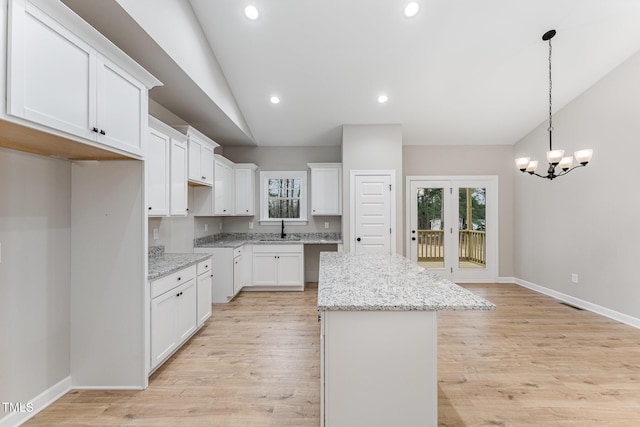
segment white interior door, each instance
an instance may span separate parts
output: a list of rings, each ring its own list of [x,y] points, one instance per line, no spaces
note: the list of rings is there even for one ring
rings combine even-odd
[[[442,275],[456,282],[491,282],[497,280],[498,262],[497,177],[407,177],[407,184],[407,243],[407,252],[413,261]]]
[[[391,212],[391,175],[355,175],[354,180],[355,204],[353,214],[355,219],[353,250],[357,253],[365,252],[370,253],[392,253]]]

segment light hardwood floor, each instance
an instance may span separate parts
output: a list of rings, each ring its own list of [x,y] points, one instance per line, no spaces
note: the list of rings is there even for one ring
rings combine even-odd
[[[555,300],[514,285],[500,284],[473,284],[466,287],[494,302],[499,308],[493,312],[440,312],[439,317],[439,425],[444,426],[640,426],[640,331],[597,315],[565,306]],[[319,425],[319,329],[315,307],[317,290],[309,287],[305,292],[253,293],[243,292],[229,305],[214,305],[214,314],[205,327],[152,377],[146,391],[72,391],[32,419],[27,426],[48,426],[115,425],[147,426],[302,427]]]

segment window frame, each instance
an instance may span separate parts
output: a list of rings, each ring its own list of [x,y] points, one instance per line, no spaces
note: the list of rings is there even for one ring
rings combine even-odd
[[[260,171],[260,225],[279,224],[284,220],[286,225],[306,225],[308,221],[307,211],[308,197],[308,175],[307,171]],[[269,190],[268,185],[270,179],[301,179],[300,192],[300,218],[268,218],[269,211],[268,207],[269,195]]]

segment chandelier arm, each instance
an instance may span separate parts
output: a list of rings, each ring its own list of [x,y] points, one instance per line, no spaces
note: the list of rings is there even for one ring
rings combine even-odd
[[[535,172],[527,172],[531,175],[532,175],[542,178],[548,178],[548,175],[546,176],[541,175]]]
[[[580,164],[571,168],[566,171],[561,172],[560,174],[556,175],[558,177],[563,176],[574,170],[574,169],[586,166],[587,165]]]

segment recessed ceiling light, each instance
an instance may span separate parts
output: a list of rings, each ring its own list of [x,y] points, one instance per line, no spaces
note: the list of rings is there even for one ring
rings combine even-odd
[[[259,16],[259,12],[257,8],[253,5],[249,5],[245,8],[244,12],[247,18],[251,20],[257,20]]]
[[[388,100],[388,99],[387,95],[383,95],[385,94],[378,96],[378,102],[382,104],[387,102]]]
[[[406,5],[406,6],[404,10],[404,14],[408,17],[412,17],[416,15],[419,11],[420,7],[418,3],[416,2],[411,2]]]
[[[270,102],[273,104],[278,104],[280,102],[280,98],[277,96],[273,96],[270,98]]]

